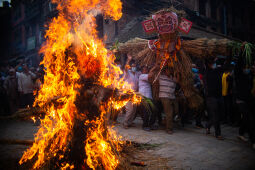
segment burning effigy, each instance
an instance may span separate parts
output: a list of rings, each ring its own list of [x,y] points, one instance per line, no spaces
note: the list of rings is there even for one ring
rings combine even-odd
[[[77,0],[52,0],[52,2],[57,4],[58,16],[52,20],[46,33],[46,41],[40,51],[44,56],[42,63],[45,68],[44,82],[35,99],[34,106],[38,106],[45,111],[45,116],[41,120],[41,124],[39,129],[35,136],[35,140],[33,144],[23,155],[19,162],[21,164],[29,161],[33,162],[33,169],[41,168],[48,164],[52,164],[51,168],[66,169],[95,169],[99,168],[110,169],[115,169],[120,162],[119,160],[120,140],[111,129],[107,129],[105,116],[111,108],[118,109],[122,108],[129,100],[137,104],[141,100],[124,80],[120,78],[121,70],[114,63],[115,56],[105,48],[102,40],[98,38],[96,28],[96,23],[95,15],[101,14],[114,20],[118,20],[123,15],[121,14],[122,4],[120,0],[95,0],[91,1]]]

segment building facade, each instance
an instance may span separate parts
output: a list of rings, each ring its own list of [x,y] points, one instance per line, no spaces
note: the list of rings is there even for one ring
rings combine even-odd
[[[10,46],[11,50],[10,53],[10,57],[13,60],[25,59],[27,63],[31,66],[37,66],[40,62],[42,58],[42,54],[39,54],[39,50],[44,40],[44,33],[48,22],[52,17],[56,15],[56,9],[55,11],[56,6],[51,3],[50,0],[12,0],[11,5],[12,5],[11,12],[11,41]]]
[[[179,10],[184,10],[187,15],[187,19],[193,22],[193,27],[188,35],[181,35],[185,38],[191,39],[204,37],[211,38],[226,38],[251,42],[255,43],[255,22],[253,22],[255,15],[255,2],[252,0],[245,0],[241,1],[235,0],[155,0],[122,0],[123,6],[123,16],[119,21],[115,21],[108,19],[101,15],[97,15],[98,36],[103,39],[106,45],[110,45],[116,41],[123,42],[136,37],[151,39],[156,37],[158,35],[147,35],[143,30],[141,22],[149,18],[151,14],[163,8],[168,8],[172,6]],[[9,47],[5,55],[9,60],[17,60],[23,57],[32,66],[37,66],[43,57],[38,52],[42,44],[45,40],[44,35],[47,25],[52,18],[57,15],[56,5],[52,4],[50,0],[11,0],[10,16],[10,34]]]
[[[251,42],[255,43],[255,24],[254,20],[255,14],[255,1],[251,0],[245,0],[241,1],[235,0],[168,0],[123,0],[123,17],[119,21],[110,23],[108,21],[104,23],[104,31],[109,33],[107,41],[109,44],[117,40],[123,42],[135,37],[148,38],[152,38],[156,35],[149,35],[145,34],[141,25],[141,21],[148,19],[152,14],[158,10],[172,6],[179,10],[184,10],[187,14],[186,18],[194,23],[189,35],[183,35],[184,38],[191,38],[191,39],[204,37],[211,38],[226,38]],[[110,29],[112,31],[106,31]]]
[[[10,55],[10,49],[9,45],[11,41],[10,37],[11,33],[11,21],[10,23],[11,17],[11,9],[8,1],[3,1],[2,7],[0,7],[0,21],[1,25],[0,30],[0,35],[1,39],[0,44],[0,49],[1,53],[0,58],[1,61],[6,60],[7,60]]]

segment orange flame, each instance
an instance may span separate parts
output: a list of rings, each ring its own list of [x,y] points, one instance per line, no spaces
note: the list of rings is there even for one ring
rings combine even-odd
[[[95,79],[97,84],[108,88],[117,89],[123,93],[133,93],[131,98],[121,100],[117,98],[112,98],[106,103],[102,103],[100,107],[101,115],[96,120],[90,121],[88,120],[83,123],[90,125],[85,143],[85,151],[88,159],[84,160],[89,167],[94,169],[101,164],[106,169],[115,169],[119,162],[116,152],[112,147],[116,147],[118,152],[120,149],[118,137],[111,131],[111,135],[104,131],[108,131],[105,127],[105,114],[110,111],[110,106],[114,106],[115,109],[119,109],[125,105],[129,100],[138,103],[141,99],[135,95],[130,85],[120,78],[121,71],[114,63],[114,56],[109,54],[102,41],[97,36],[95,20],[95,16],[101,12],[106,17],[110,17],[115,20],[121,19],[121,14],[122,4],[120,0],[53,0],[51,1],[58,4],[57,8],[59,12],[59,16],[52,20],[46,33],[47,40],[41,50],[44,55],[42,63],[45,67],[44,83],[37,96],[34,104],[44,108],[46,115],[41,121],[41,126],[35,136],[35,141],[32,147],[25,152],[19,162],[21,164],[35,157],[36,159],[33,168],[36,169],[41,167],[49,160],[53,157],[60,161],[64,158],[64,154],[67,149],[72,137],[72,129],[74,125],[74,118],[77,118],[78,112],[74,103],[80,88],[85,84],[80,84],[81,77],[90,78]],[[71,169],[76,168],[70,163],[66,162],[59,165],[63,169]],[[65,52],[70,49],[74,53],[75,57]]]
[[[34,124],[36,122],[36,118],[33,116],[32,115],[31,120],[33,120]]]

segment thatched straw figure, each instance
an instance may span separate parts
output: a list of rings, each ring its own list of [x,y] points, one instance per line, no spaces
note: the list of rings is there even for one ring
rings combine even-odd
[[[192,64],[190,59],[185,53],[182,49],[182,45],[179,34],[180,30],[188,32],[192,26],[191,22],[186,20],[182,18],[178,18],[177,14],[171,9],[164,9],[159,11],[152,15],[152,19],[147,20],[143,22],[144,30],[148,33],[157,32],[159,37],[158,39],[152,40],[135,39],[131,41],[129,41],[124,45],[120,45],[119,50],[123,53],[126,49],[127,52],[135,54],[135,60],[141,65],[145,65],[153,67],[150,75],[154,75],[152,79],[153,89],[154,93],[158,91],[158,79],[162,69],[169,69],[174,70],[174,74],[179,76],[179,83],[181,86],[184,94],[188,100],[190,107],[198,107],[202,102],[202,98],[198,94],[193,86]],[[182,11],[180,15],[183,15]]]
[[[158,76],[163,68],[174,69],[174,74],[179,75],[180,79],[179,85],[180,84],[186,98],[188,99],[190,107],[199,107],[202,102],[202,98],[198,94],[193,86],[193,76],[191,70],[191,60],[189,55],[203,59],[209,59],[218,55],[228,56],[232,55],[243,56],[240,54],[249,54],[242,58],[251,62],[251,51],[246,49],[255,49],[254,45],[248,43],[244,43],[233,41],[226,39],[212,39],[202,38],[191,40],[181,40],[179,33],[182,32],[186,34],[191,30],[192,23],[182,17],[185,17],[185,11],[179,11],[172,7],[170,8],[161,10],[152,15],[150,18],[142,23],[144,30],[148,33],[157,33],[159,38],[152,40],[137,38],[130,40],[124,43],[120,43],[118,47],[118,52],[131,54],[140,66],[149,66],[154,68],[150,71],[154,71],[155,76],[152,82],[153,92],[157,94],[158,88]],[[243,48],[246,46],[251,48]]]

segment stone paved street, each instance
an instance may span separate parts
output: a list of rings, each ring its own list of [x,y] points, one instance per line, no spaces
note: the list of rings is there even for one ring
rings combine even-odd
[[[255,169],[255,151],[251,149],[250,143],[243,143],[236,138],[238,130],[239,129],[227,126],[223,126],[222,132],[226,140],[222,141],[218,141],[212,136],[206,136],[203,129],[197,129],[191,125],[185,126],[185,128],[177,127],[173,135],[166,134],[164,130],[157,130],[149,132],[143,131],[141,128],[142,123],[141,118],[138,117],[135,121],[136,127],[132,127],[128,129],[121,128],[121,124],[117,124],[115,128],[118,134],[122,135],[124,139],[144,144],[152,144],[150,145],[159,144],[152,149],[142,151],[146,156],[151,155],[155,158],[161,158],[167,160],[167,166],[171,169],[183,169],[188,170],[192,169],[197,170],[224,170],[228,169],[233,170],[250,170]],[[31,121],[13,121],[0,120],[0,139],[10,139],[31,140],[33,139],[33,135],[36,131],[38,127]],[[22,155],[22,152],[28,147],[24,145],[12,145],[0,144],[0,169],[20,169],[17,165],[19,159]],[[159,166],[156,168],[143,168],[146,169],[164,169]],[[122,117],[120,117],[118,121],[122,122]]]
[[[242,170],[246,169],[253,170],[255,169],[255,150],[252,150],[250,143],[244,143],[237,139],[238,129],[239,128],[235,128],[227,126],[222,125],[222,134],[226,139],[223,141],[216,140],[214,136],[205,136],[205,129],[198,129],[191,125],[185,125],[185,128],[176,128],[173,135],[169,135],[163,130],[157,130],[149,132],[142,130],[142,121],[139,117],[135,121],[136,127],[132,127],[129,129],[123,129],[119,123],[116,127],[116,130],[126,139],[140,143],[161,144],[158,148],[154,148],[153,150],[149,150],[148,152],[157,156],[165,158],[169,158],[168,165],[174,169],[213,170]],[[121,121],[122,117],[118,119]]]

